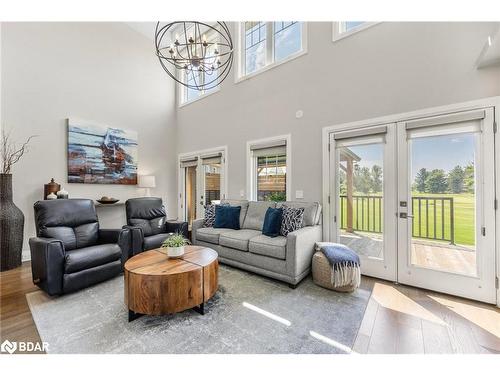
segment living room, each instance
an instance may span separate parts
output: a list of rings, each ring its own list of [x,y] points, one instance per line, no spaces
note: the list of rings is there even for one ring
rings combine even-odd
[[[131,6],[114,18],[112,8],[56,11],[7,7],[0,17],[1,226],[0,318],[2,354],[164,354],[214,355],[255,354],[496,354],[500,353],[499,224],[497,201],[500,190],[500,167],[496,131],[500,110],[500,20],[489,12],[462,7],[455,17],[442,8],[430,19],[423,6],[416,14],[366,4],[369,13],[333,6],[323,15],[310,4],[282,13],[279,8],[260,13],[187,13],[181,7],[176,13]],[[330,356],[313,356],[328,368]],[[172,21],[193,18],[201,21]]]

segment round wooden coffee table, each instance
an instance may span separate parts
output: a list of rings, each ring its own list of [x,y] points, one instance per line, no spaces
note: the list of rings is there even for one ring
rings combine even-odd
[[[142,315],[160,315],[179,312],[192,308],[204,315],[204,304],[216,293],[218,286],[218,256],[216,251],[205,247],[195,246],[186,246],[184,256],[180,258],[169,258],[166,254],[166,249],[159,248],[138,254],[129,259],[124,266],[125,303],[129,310],[129,322]]]

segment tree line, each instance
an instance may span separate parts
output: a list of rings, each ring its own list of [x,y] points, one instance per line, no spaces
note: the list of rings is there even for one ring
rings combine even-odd
[[[441,169],[434,169],[429,171],[425,168],[421,168],[416,175],[413,185],[413,190],[422,193],[452,193],[457,194],[466,192],[467,193],[474,193],[474,164],[470,164],[464,167],[457,165],[447,173]]]
[[[463,167],[459,165],[447,172],[442,169],[427,170],[426,168],[421,168],[416,175],[412,186],[412,190],[422,193],[430,193],[434,194],[441,193],[452,193],[456,194],[463,193],[473,193],[475,188],[474,183],[475,178],[474,173],[474,166],[472,163]],[[362,167],[358,164],[354,164],[353,173],[353,186],[355,192],[365,194],[374,194],[381,193],[383,189],[383,178],[382,167],[374,164],[371,168],[367,167]],[[340,171],[340,195],[347,195],[346,173],[342,168]]]

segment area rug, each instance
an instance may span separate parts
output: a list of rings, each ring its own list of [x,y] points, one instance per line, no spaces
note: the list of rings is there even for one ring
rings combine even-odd
[[[253,354],[270,353],[349,353],[353,345],[371,293],[368,285],[351,294],[338,293],[316,286],[309,276],[295,289],[291,289],[285,284],[263,277],[225,266],[219,268],[219,290],[205,306],[205,316],[191,310],[166,316],[143,316],[133,322],[128,323],[128,311],[124,305],[123,275],[76,293],[54,298],[41,291],[32,292],[26,296],[41,339],[49,344],[48,353],[169,353],[173,354],[220,353],[244,353]]]

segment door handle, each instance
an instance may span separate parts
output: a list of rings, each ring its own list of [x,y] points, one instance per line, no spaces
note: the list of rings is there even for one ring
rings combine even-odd
[[[399,215],[400,218],[404,218],[405,219],[410,218],[414,218],[414,215],[408,215],[407,213],[403,212],[402,211]]]

